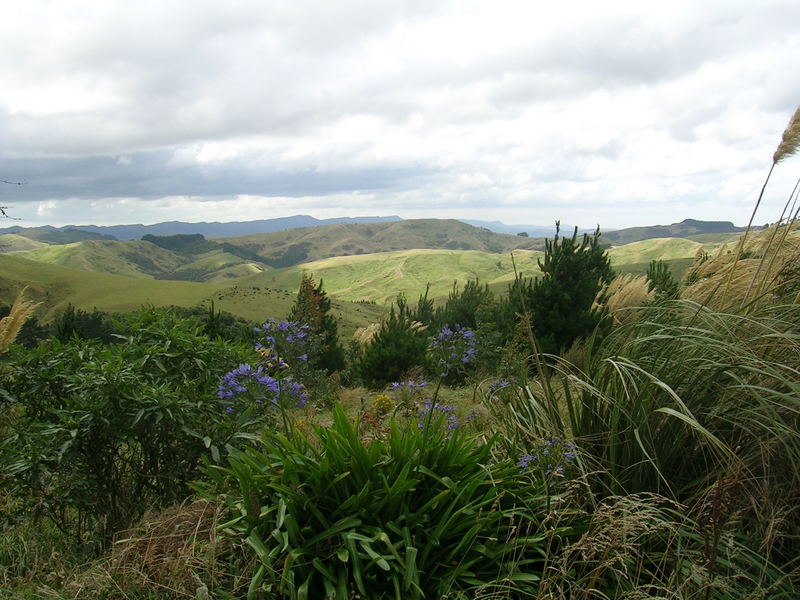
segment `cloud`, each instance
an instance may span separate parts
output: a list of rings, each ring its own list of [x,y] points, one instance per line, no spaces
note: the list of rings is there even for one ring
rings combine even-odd
[[[158,2],[32,2],[20,5],[0,23],[0,176],[29,182],[20,190],[0,189],[3,204],[39,206],[56,216],[64,202],[88,212],[101,205],[104,219],[126,218],[135,203],[142,221],[164,220],[165,215],[189,214],[192,201],[238,214],[252,209],[253,198],[293,214],[291,198],[303,198],[303,207],[316,214],[400,213],[404,216],[457,216],[546,223],[563,211],[573,223],[649,224],[655,219],[711,218],[720,202],[736,207],[728,217],[741,223],[785,123],[800,99],[800,85],[791,75],[800,47],[800,5],[789,0],[763,2],[757,10],[742,0],[661,3],[565,1],[548,5],[517,1],[446,3],[345,0],[337,3],[232,1]]]

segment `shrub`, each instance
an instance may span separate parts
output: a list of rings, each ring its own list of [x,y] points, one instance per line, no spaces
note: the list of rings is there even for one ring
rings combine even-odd
[[[246,539],[261,563],[252,580],[251,591],[264,591],[269,597],[349,599],[355,597],[409,599],[455,597],[461,591],[501,581],[507,589],[532,592],[541,570],[545,537],[535,535],[544,517],[545,495],[510,461],[490,466],[491,444],[480,444],[460,433],[442,426],[436,411],[429,411],[421,427],[392,428],[388,441],[374,440],[366,445],[343,412],[337,408],[330,428],[315,428],[314,439],[267,433],[262,450],[248,449],[234,455],[228,468],[211,468],[208,473],[215,485],[206,489],[211,494],[223,493],[232,518],[224,527]]]
[[[427,338],[411,319],[404,299],[400,296],[397,301],[397,311],[393,305],[388,319],[382,323],[380,329],[363,351],[359,360],[359,374],[366,385],[375,388],[380,388],[392,381],[400,380],[412,367],[426,366]]]
[[[599,244],[600,232],[598,227],[593,236],[584,235],[581,244],[577,243],[577,226],[571,237],[559,238],[559,225],[557,221],[555,239],[546,241],[544,261],[538,262],[544,276],[536,280],[525,290],[527,306],[532,315],[533,330],[543,352],[557,354],[566,349],[578,338],[590,335],[601,322],[603,312],[593,309],[594,299],[604,283],[609,283],[614,275],[607,253]]]
[[[336,321],[330,313],[331,302],[323,288],[322,280],[317,286],[312,278],[304,273],[296,300],[288,319],[309,325],[309,334],[315,338],[315,350],[310,359],[311,366],[316,369],[322,369],[329,374],[341,370],[344,366],[344,353],[338,341]]]
[[[241,362],[242,348],[200,336],[192,324],[178,320],[165,311],[143,311],[130,325],[136,332],[113,346],[75,339],[63,344],[57,340],[29,352],[16,348],[3,375],[3,385],[16,415],[9,427],[10,434],[2,443],[2,484],[24,509],[23,516],[46,517],[68,535],[81,542],[92,539],[102,545],[117,531],[139,517],[146,509],[184,500],[201,458],[234,442],[237,431],[213,391],[227,364]]]

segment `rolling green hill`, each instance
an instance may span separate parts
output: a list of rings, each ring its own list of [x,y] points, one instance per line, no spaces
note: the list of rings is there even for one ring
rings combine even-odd
[[[52,245],[14,254],[19,257],[81,270],[120,275],[137,278],[154,278],[168,274],[180,267],[183,261],[173,253],[146,242],[97,241],[90,240],[61,245]]]
[[[276,268],[283,268],[326,258],[418,249],[471,250],[491,253],[506,253],[514,249],[543,250],[543,240],[496,233],[454,220],[423,219],[384,223],[360,224],[343,224],[297,229],[272,233],[230,238],[225,238],[226,242],[241,247],[263,258],[267,264]]]
[[[426,285],[430,284],[430,298],[446,297],[456,280],[461,283],[477,277],[485,283],[511,281],[514,276],[510,255],[471,251],[437,250],[418,249],[353,256],[334,257],[283,269],[265,272],[240,281],[244,285],[261,285],[274,288],[297,289],[303,272],[309,272],[318,280],[322,280],[328,295],[354,301],[373,300],[379,303],[386,303],[402,292],[412,301],[425,291]],[[518,269],[526,275],[539,273],[536,261],[543,253],[520,250],[514,253]]]
[[[268,266],[245,259],[226,251],[227,245],[221,245],[214,242],[206,242],[210,250],[200,253],[183,253],[170,250],[146,241],[101,241],[89,240],[63,245],[40,246],[34,249],[13,253],[17,256],[46,263],[88,271],[113,274],[136,278],[161,279],[170,279],[186,281],[226,281],[264,271]]]
[[[47,246],[46,242],[41,242],[27,237],[16,234],[2,234],[0,237],[0,253],[11,252],[25,250],[29,250],[41,247]]]
[[[603,233],[603,240],[619,245],[644,240],[673,237],[686,238],[693,236],[711,234],[725,234],[729,235],[744,231],[745,227],[735,227],[732,222],[724,221],[703,221],[692,219],[686,219],[682,222],[669,225],[661,225],[629,228]]]
[[[10,304],[23,287],[28,286],[30,296],[43,304],[36,313],[46,321],[68,304],[86,310],[96,309],[112,312],[130,312],[143,305],[164,306],[193,306],[206,304],[213,300],[217,308],[253,321],[261,321],[271,316],[281,318],[287,315],[295,299],[296,291],[278,290],[260,287],[135,278],[75,269],[29,260],[15,255],[0,255],[0,301]],[[355,328],[377,321],[386,309],[381,306],[332,300],[332,313],[340,319],[343,334],[351,333]]]

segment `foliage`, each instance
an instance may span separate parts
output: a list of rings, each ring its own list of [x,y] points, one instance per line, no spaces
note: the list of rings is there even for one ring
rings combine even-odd
[[[51,327],[53,336],[64,343],[73,337],[87,340],[95,339],[108,344],[112,339],[113,328],[108,314],[95,310],[90,313],[80,309],[76,309],[72,304],[68,304],[62,312],[54,320]]]
[[[381,325],[380,329],[363,351],[359,359],[358,366],[360,375],[365,384],[374,388],[380,388],[390,382],[399,380],[412,368],[426,365],[427,338],[411,318],[404,298],[400,295],[396,302],[396,309],[392,306],[389,317]]]
[[[446,324],[437,334],[429,339],[429,352],[430,364],[436,375],[443,381],[454,383],[462,382],[467,373],[467,369],[474,361],[478,353],[475,332],[457,324],[452,328]]]
[[[487,284],[481,285],[478,279],[469,279],[464,285],[463,289],[459,290],[456,282],[444,305],[436,309],[432,324],[436,327],[442,327],[443,325],[457,323],[466,328],[474,330],[478,328],[480,310],[494,303],[494,296]]]
[[[185,499],[201,457],[234,441],[242,432],[234,427],[212,392],[226,364],[240,362],[241,348],[200,336],[196,327],[165,312],[149,309],[127,323],[132,332],[112,347],[74,338],[67,342],[54,341],[29,352],[16,347],[3,374],[3,385],[16,415],[2,444],[2,485],[11,496],[21,499],[21,516],[44,517],[77,541],[93,540],[101,544],[147,509]]]
[[[560,223],[556,221],[556,233],[553,240],[547,240],[544,261],[539,261],[543,276],[522,289],[533,319],[533,329],[542,350],[547,353],[557,354],[566,349],[577,339],[590,335],[601,322],[602,312],[593,309],[593,302],[602,285],[611,281],[614,275],[607,253],[600,245],[599,227],[592,236],[585,234],[578,245],[576,228],[571,237],[559,238]]]
[[[251,598],[259,591],[271,597],[348,599],[354,597],[409,599],[455,597],[459,591],[487,585],[501,579],[510,590],[533,592],[541,570],[545,537],[539,534],[545,506],[545,495],[509,461],[489,466],[491,444],[476,444],[472,439],[439,426],[432,411],[421,428],[392,428],[389,440],[362,443],[355,425],[337,408],[330,428],[315,428],[313,441],[304,437],[267,434],[262,450],[248,449],[233,456],[229,468],[213,468],[208,472],[216,484],[209,493],[223,492],[233,518],[224,527],[246,539],[261,563],[252,579]]]
[[[589,347],[583,373],[564,360],[557,362],[553,374],[543,369],[537,385],[529,389],[528,399],[512,401],[512,411],[506,414],[514,446],[553,435],[572,436],[580,446],[585,467],[597,473],[591,480],[598,495],[654,492],[698,508],[713,506],[721,513],[706,522],[709,531],[732,519],[748,532],[754,548],[760,547],[780,565],[799,555],[800,520],[791,508],[800,500],[800,437],[798,423],[800,323],[795,305],[764,308],[746,315],[718,312],[684,301],[649,306],[642,321],[620,327],[600,344]]]
[[[296,321],[309,325],[310,335],[317,339],[315,353],[310,356],[309,361],[312,368],[325,370],[328,374],[341,370],[344,366],[344,353],[338,341],[336,319],[330,314],[331,302],[323,288],[323,281],[316,285],[312,277],[304,274],[301,282],[296,301],[289,315],[290,320]]]
[[[655,292],[657,301],[664,300],[673,300],[679,297],[679,284],[674,278],[670,270],[662,260],[652,260],[649,265],[646,275],[650,290]]]

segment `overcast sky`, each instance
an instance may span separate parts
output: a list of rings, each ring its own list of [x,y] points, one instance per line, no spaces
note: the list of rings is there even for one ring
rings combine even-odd
[[[0,202],[24,225],[101,224],[248,220],[307,214],[319,217],[378,215],[477,219],[548,225],[554,221],[607,228],[670,223],[689,217],[746,224],[784,128],[800,102],[800,1],[594,1],[547,0],[461,2],[364,0],[122,1],[0,0],[0,179],[25,182],[24,186],[0,185]],[[756,223],[777,219],[800,171],[796,156],[777,167]]]

